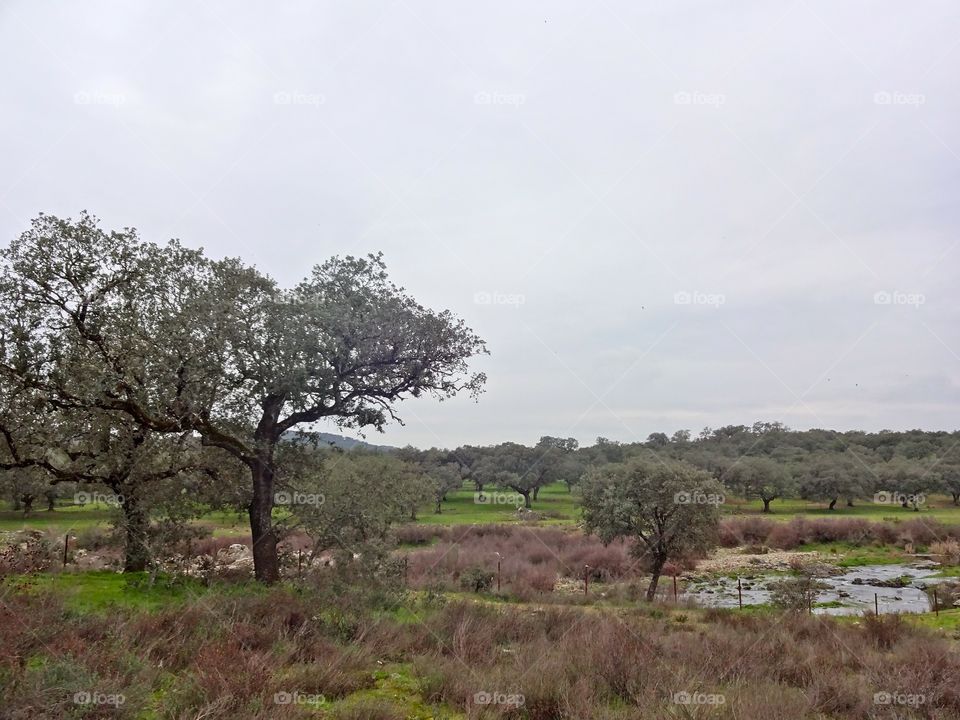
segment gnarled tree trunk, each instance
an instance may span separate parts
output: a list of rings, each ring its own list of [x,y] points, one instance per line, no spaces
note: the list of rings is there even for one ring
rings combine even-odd
[[[123,499],[121,506],[124,518],[125,551],[124,564],[124,572],[142,572],[146,569],[150,559],[150,554],[148,545],[149,515],[139,500],[127,486],[122,494]]]
[[[274,471],[268,458],[260,458],[250,462],[253,484],[253,494],[249,509],[249,514],[252,537],[252,550],[254,561],[256,580],[266,583],[276,582],[280,576],[276,533],[272,520],[272,512],[274,505]]]
[[[666,562],[666,557],[660,557],[658,556],[654,558],[651,568],[651,579],[646,594],[646,600],[649,602],[653,601],[655,598],[657,588],[662,572],[664,566]]]

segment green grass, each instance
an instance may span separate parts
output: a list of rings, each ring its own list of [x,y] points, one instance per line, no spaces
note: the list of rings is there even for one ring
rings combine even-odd
[[[893,546],[877,545],[859,546],[844,542],[830,542],[828,543],[808,543],[797,547],[798,551],[809,552],[816,551],[839,567],[858,567],[868,565],[893,564],[905,562],[907,559],[902,549]]]
[[[765,517],[777,521],[786,521],[798,516],[834,518],[847,517],[856,517],[876,521],[887,521],[908,520],[920,517],[926,520],[934,519],[949,524],[960,524],[960,506],[954,506],[950,497],[941,495],[931,495],[918,512],[895,505],[874,503],[869,499],[857,500],[855,506],[851,508],[840,502],[832,512],[825,504],[798,499],[779,499],[771,502],[771,513],[762,513],[762,504],[759,500],[748,501],[728,495],[720,510],[726,515],[753,515]]]
[[[53,512],[45,509],[36,510],[26,518],[21,511],[0,510],[0,531],[42,530],[55,535],[61,535],[67,532],[99,527],[107,529],[116,515],[116,510],[106,505],[59,505]],[[217,511],[204,514],[196,523],[209,527],[215,537],[249,533],[249,522],[246,516],[233,511]]]
[[[945,610],[941,610],[938,616],[935,612],[931,612],[920,614],[905,614],[901,616],[908,622],[917,626],[954,633],[960,632],[960,608]]]
[[[837,600],[832,600],[830,601],[820,602],[814,603],[813,608],[836,608],[845,607],[844,602]]]
[[[825,504],[796,499],[775,500],[771,505],[772,513],[762,513],[762,503],[728,496],[721,510],[724,516],[760,516],[776,521],[788,521],[797,517],[824,518],[839,518],[854,517],[874,521],[904,521],[919,518],[938,521],[948,524],[960,524],[960,507],[954,506],[949,496],[933,495],[918,512],[891,505],[874,503],[869,500],[860,500],[851,508],[840,502],[834,511],[828,510]],[[445,525],[512,522],[516,517],[516,506],[476,502],[473,487],[466,487],[451,493],[442,505],[442,514],[435,514],[433,505],[426,505],[419,511],[418,522],[425,524],[440,524]],[[556,483],[542,488],[538,500],[533,502],[533,511],[545,513],[544,524],[573,525],[580,519],[579,496],[577,492],[570,493],[564,484]],[[501,495],[514,493],[493,490]]]
[[[61,534],[70,530],[79,530],[99,526],[108,527],[114,512],[106,505],[64,505],[51,512],[44,508],[36,510],[25,518],[22,512],[6,509],[0,511],[0,531],[43,530],[57,534]]]
[[[426,703],[420,692],[420,684],[414,673],[412,665],[404,663],[389,665],[372,673],[376,684],[373,688],[356,692],[337,702],[328,705],[329,709],[363,708],[379,704],[389,705],[402,712],[408,720],[432,720],[436,719],[457,720],[466,716],[447,707],[440,707]]]
[[[773,513],[763,514],[761,503],[728,496],[721,510],[725,517],[738,516],[758,516],[777,521],[788,521],[797,517],[824,518],[840,518],[855,517],[875,521],[902,521],[919,518],[940,521],[947,524],[960,524],[960,511],[947,496],[931,496],[921,511],[916,512],[895,506],[877,504],[864,499],[851,509],[840,503],[834,511],[829,511],[824,504],[795,499],[776,500],[772,504]],[[59,536],[68,531],[97,527],[109,527],[114,510],[104,505],[60,505],[52,512],[37,508],[28,518],[9,509],[0,510],[0,531],[42,530]],[[440,514],[435,513],[433,504],[426,504],[419,510],[417,522],[427,525],[510,523],[517,520],[516,505],[476,501],[472,486],[465,486],[449,494]],[[575,525],[580,519],[579,495],[568,491],[564,484],[556,483],[543,487],[532,509],[541,515],[541,524],[569,526]],[[250,534],[247,517],[234,511],[209,512],[196,522],[209,528],[215,537]],[[516,495],[510,491],[491,490],[485,493],[489,497],[501,498]]]
[[[465,487],[448,494],[446,501],[442,503],[442,512],[438,514],[434,512],[434,505],[426,505],[419,511],[418,522],[426,524],[452,525],[461,524],[508,523],[516,520],[516,505],[487,502],[476,502],[474,489]],[[540,491],[538,499],[532,502],[532,511],[545,514],[542,522],[546,524],[569,525],[575,524],[580,516],[578,494],[569,492],[564,484],[556,483],[543,487]],[[511,491],[492,490],[484,490],[484,495],[491,499],[517,495]]]
[[[148,611],[156,610],[189,600],[207,591],[200,582],[182,579],[172,582],[161,578],[151,587],[146,573],[129,573],[121,574],[109,571],[86,571],[80,572],[56,573],[9,577],[4,580],[5,584],[15,586],[17,590],[24,592],[38,592],[51,590],[63,596],[67,607],[72,611],[82,614],[95,613],[100,615],[118,607]],[[256,590],[257,586],[251,585],[251,589]]]

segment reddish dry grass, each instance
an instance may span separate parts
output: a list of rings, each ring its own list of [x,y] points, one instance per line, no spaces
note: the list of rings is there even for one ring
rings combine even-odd
[[[465,526],[449,529],[435,545],[408,554],[408,583],[415,588],[438,587],[455,588],[461,575],[476,567],[495,574],[499,553],[502,588],[521,598],[552,591],[559,577],[582,579],[587,565],[592,580],[613,581],[639,576],[643,569],[630,554],[630,544],[621,540],[605,547],[597,538],[556,528],[535,528],[501,525]]]
[[[344,640],[320,617],[333,609],[323,598],[301,590],[213,594],[189,606],[150,614],[77,615],[66,612],[53,596],[12,592],[0,590],[0,675],[6,688],[1,716],[13,718],[71,717],[79,714],[68,698],[79,688],[125,693],[128,702],[120,709],[88,708],[88,717],[137,717],[151,705],[150,696],[163,688],[163,717],[252,718],[298,717],[302,708],[274,705],[273,693],[281,691],[340,698],[373,684],[373,671],[394,660],[413,664],[423,699],[452,706],[470,717],[580,718],[587,720],[682,717],[741,718],[849,718],[859,720],[901,717],[951,718],[960,716],[960,655],[950,642],[890,618],[866,619],[860,627],[814,616],[745,615],[713,609],[686,619],[649,607],[619,614],[573,608],[542,609],[451,603],[438,610],[413,607],[420,621],[400,623],[385,615],[362,615]],[[672,697],[678,692],[723,694],[723,706],[677,706]],[[387,705],[339,711],[333,717],[404,717],[403,709]],[[523,695],[523,708],[475,704],[477,692]],[[877,691],[924,697],[919,709],[873,703]]]
[[[709,613],[712,623],[694,626],[571,611],[547,616],[473,609],[450,608],[428,624],[438,639],[438,648],[418,665],[428,697],[462,706],[470,717],[512,717],[510,709],[475,705],[473,699],[476,692],[524,695],[524,718],[674,717],[701,716],[751,718],[884,718],[907,717],[909,708],[874,704],[876,691],[924,697],[921,717],[955,717],[960,711],[960,657],[947,642],[915,632],[895,632],[879,645],[876,632],[804,615],[783,623],[776,617],[745,617],[726,612]],[[726,707],[677,707],[671,699],[676,692],[721,693]],[[609,715],[602,709],[619,706],[632,709],[625,715]]]
[[[835,542],[839,541],[859,545],[877,544],[927,546],[938,540],[960,539],[960,526],[945,525],[939,522],[916,519],[895,523],[870,521],[862,518],[810,518],[798,517],[785,522],[756,517],[739,517],[722,520],[720,531],[720,545],[727,547],[750,545],[765,545],[781,549],[792,549],[807,543]]]

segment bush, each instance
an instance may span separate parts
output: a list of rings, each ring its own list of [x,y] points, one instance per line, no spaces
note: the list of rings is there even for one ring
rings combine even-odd
[[[937,522],[916,519],[903,522],[873,522],[859,518],[794,518],[787,522],[777,522],[755,517],[737,517],[721,521],[719,534],[720,544],[725,547],[748,546],[768,546],[786,550],[793,549],[808,543],[846,542],[857,547],[874,543],[883,545],[908,544],[926,546],[941,538],[960,540],[960,526],[946,526]]]
[[[434,588],[459,589],[459,578],[475,567],[495,574],[499,558],[503,589],[519,599],[532,598],[553,590],[559,578],[568,578],[582,583],[585,565],[590,565],[591,581],[614,582],[641,576],[645,570],[630,554],[631,543],[617,541],[605,546],[596,537],[557,528],[533,528],[507,525],[453,526],[433,546],[408,552],[408,582],[411,587],[421,589]],[[684,568],[693,568],[693,560],[680,559]]]
[[[493,585],[494,577],[494,573],[478,567],[471,567],[460,576],[460,584],[463,589],[473,592],[478,593],[489,591]]]
[[[427,545],[438,539],[444,539],[449,535],[448,528],[417,524],[405,524],[394,528],[392,533],[397,543],[405,545]]]
[[[960,581],[955,581],[951,580],[933,584],[924,589],[930,600],[931,607],[934,607],[934,594],[936,594],[936,600],[937,606],[941,609],[947,609],[960,607]]]
[[[805,575],[798,577],[784,579],[771,585],[771,602],[774,606],[791,611],[805,611],[812,607],[820,590],[829,587],[811,576]]]
[[[0,577],[11,574],[21,574],[46,571],[59,562],[63,551],[62,542],[59,548],[40,532],[32,531],[23,534],[10,545],[0,549]]]
[[[899,615],[893,614],[882,615],[868,614],[864,617],[863,627],[866,634],[876,645],[881,650],[890,650],[904,633],[904,624]]]
[[[113,546],[119,546],[123,544],[117,537],[115,532],[103,528],[95,527],[81,528],[73,534],[71,540],[72,547],[91,551]]]
[[[938,561],[944,565],[953,566],[960,565],[960,542],[950,538],[949,540],[936,542],[932,543],[929,549],[930,553],[937,557]]]

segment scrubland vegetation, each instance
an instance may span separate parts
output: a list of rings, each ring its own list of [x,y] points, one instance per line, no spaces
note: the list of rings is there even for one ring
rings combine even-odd
[[[654,604],[636,604],[613,611],[545,605],[491,604],[421,592],[403,593],[387,588],[358,594],[355,578],[339,582],[327,576],[318,587],[306,582],[272,590],[247,584],[124,589],[130,603],[96,604],[94,597],[58,596],[51,587],[31,588],[28,580],[3,584],[1,668],[7,717],[275,717],[392,718],[471,717],[588,718],[749,717],[950,718],[960,712],[960,659],[952,641],[892,616],[867,617],[855,624],[800,614],[747,614]],[[94,697],[124,696],[119,706],[76,704],[87,693]],[[100,594],[138,579],[112,575]],[[145,601],[166,594],[159,607]]]

